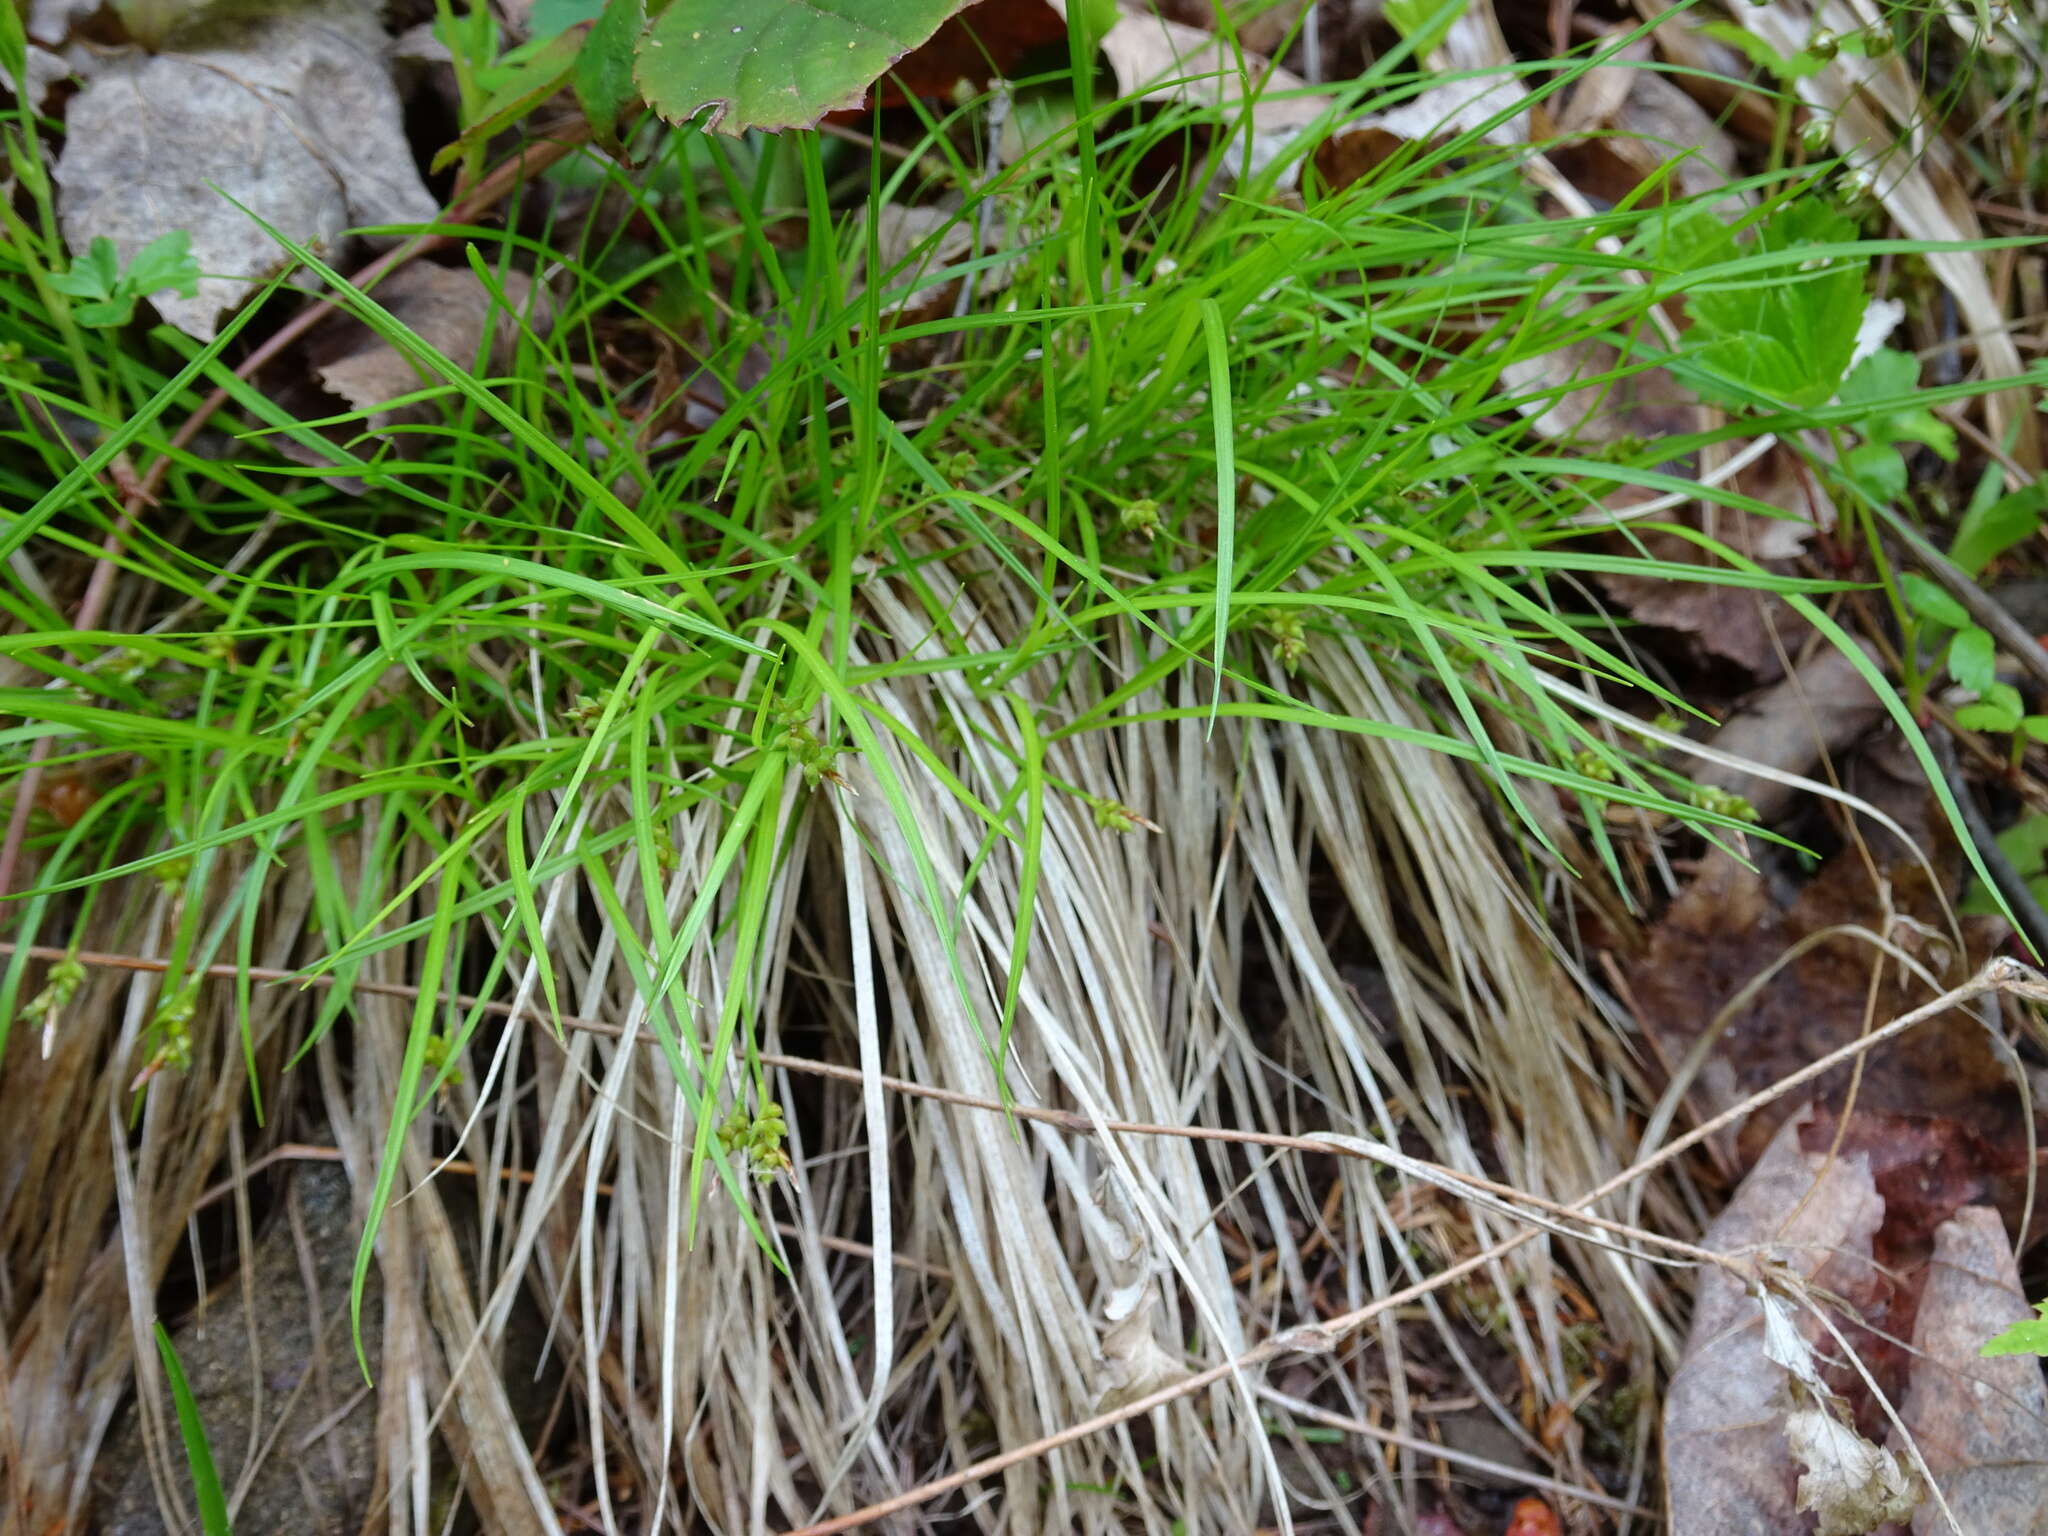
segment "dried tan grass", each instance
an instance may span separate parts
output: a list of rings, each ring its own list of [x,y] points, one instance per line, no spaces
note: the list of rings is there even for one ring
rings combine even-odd
[[[1156,834],[1105,829],[1078,795],[1053,793],[1006,1084],[1015,1101],[1080,1116],[1058,1125],[883,1090],[884,1074],[994,1102],[1004,1090],[991,1059],[1022,874],[1017,857],[885,737],[943,890],[960,893],[951,943],[910,880],[907,839],[862,761],[843,790],[788,800],[757,987],[770,1052],[792,1026],[862,1070],[863,1086],[814,1088],[780,1068],[796,1171],[759,1194],[787,1279],[715,1185],[686,1247],[689,1115],[652,1040],[632,950],[574,879],[541,893],[567,1007],[620,1028],[552,1037],[529,1024],[485,1035],[447,1099],[407,1139],[401,1191],[378,1240],[379,1525],[427,1530],[451,1459],[491,1530],[563,1528],[497,1374],[518,1288],[532,1287],[575,1369],[603,1524],[731,1531],[784,1529],[902,1492],[988,1451],[1023,1446],[1324,1317],[1393,1293],[1514,1229],[1485,1210],[1418,1228],[1421,1187],[1365,1164],[1108,1129],[1106,1123],[1341,1133],[1416,1146],[1449,1168],[1568,1198],[1615,1172],[1619,1047],[1558,963],[1541,913],[1502,861],[1488,807],[1456,765],[1420,749],[1261,721],[1135,721],[1053,744],[1046,772],[1156,823]],[[103,1430],[135,1366],[154,1406],[147,1327],[162,1270],[222,1158],[245,1093],[228,987],[203,988],[194,1049],[221,1068],[161,1080],[133,1137],[118,1118],[155,978],[101,975],[46,1061],[10,1052],[0,1091],[71,1106],[16,1140],[6,1223],[10,1273],[80,1277],[40,1288],[10,1339],[13,1511],[76,1508],[99,1436],[57,1432],[81,1410]],[[1256,1367],[1161,1409],[1145,1426],[1053,1448],[955,1507],[989,1530],[1241,1528],[1318,1506],[1352,1529],[1351,1505],[1318,1460],[1268,1433]],[[409,1023],[406,950],[373,955],[354,998],[347,1058],[330,1036],[310,1066],[351,1181],[368,1192]],[[1017,774],[1018,716],[948,671],[877,697],[918,739],[955,741],[947,765],[991,804]],[[1288,1389],[1322,1391],[1396,1437],[1384,1474],[1407,1499],[1425,1466],[1404,1363],[1419,1337],[1391,1324]],[[1545,1235],[1486,1271],[1509,1332],[1540,1402],[1567,1400],[1554,1244]],[[1430,1294],[1428,1346],[1562,1484],[1588,1482],[1570,1437],[1553,1454],[1490,1387],[1455,1298]],[[1034,616],[1025,595],[928,565],[929,600],[956,616],[967,646],[995,653]],[[676,820],[677,869],[660,893],[637,891],[630,857],[613,874],[643,944],[650,899],[675,923],[707,880],[718,829],[708,808]],[[1416,715],[1361,647],[1329,641],[1312,658],[1338,709],[1392,722]],[[1584,1265],[1584,1279],[1645,1368],[1658,1284],[1621,1259]],[[931,619],[912,593],[879,580],[865,588],[872,660],[930,647]],[[1020,678],[1054,725],[1146,659],[1133,642],[1087,674]],[[433,1176],[429,1118],[481,1174],[478,1228],[460,1236]],[[306,882],[286,881],[266,915],[265,964],[303,959]],[[259,1057],[272,1071],[311,1008],[275,986],[257,989]],[[680,984],[704,1018],[717,1016],[729,959],[724,938],[693,955]],[[95,929],[94,948],[153,954],[166,917],[145,904],[138,919]],[[163,1498],[182,1500],[175,1431],[151,1433]],[[617,795],[582,806],[574,837],[630,814]],[[511,1011],[536,1004],[534,969],[520,957]],[[116,1012],[128,1022],[114,1046],[83,1022]],[[1264,1254],[1247,1280],[1224,1232]],[[1130,713],[1191,700],[1133,699]]]

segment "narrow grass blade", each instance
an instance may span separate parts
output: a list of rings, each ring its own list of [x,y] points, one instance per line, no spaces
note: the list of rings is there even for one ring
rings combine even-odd
[[[217,1475],[203,1421],[167,1330],[159,1319],[155,1325],[155,1337],[172,1394],[197,1503],[201,1528],[206,1536],[232,1536],[225,1495]]]

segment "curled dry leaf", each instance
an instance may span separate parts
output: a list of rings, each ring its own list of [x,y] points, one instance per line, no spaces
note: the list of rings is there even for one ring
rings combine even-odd
[[[1120,95],[1150,101],[1232,108],[1257,93],[1253,111],[1254,131],[1269,132],[1305,127],[1328,109],[1329,98],[1307,94],[1307,81],[1257,54],[1237,52],[1208,31],[1148,14],[1124,13],[1100,41],[1100,52],[1111,70]]]
[[[1792,675],[1752,696],[1711,739],[1711,745],[1720,751],[1783,774],[1807,776],[1824,754],[1832,756],[1856,741],[1884,717],[1884,709],[1873,690],[1845,653],[1829,646],[1799,664]],[[1693,770],[1696,781],[1738,794],[1754,807],[1761,822],[1771,824],[1791,807],[1798,791],[1777,779],[1705,762]]]
[[[963,278],[938,276],[940,270],[970,259],[978,244],[975,217],[949,204],[913,206],[888,202],[874,215],[877,263],[887,289],[910,283],[913,291],[892,303],[889,312],[906,321],[929,318],[949,306],[957,295]],[[1006,206],[987,234],[986,249],[1003,254],[1002,259],[980,269],[975,278],[977,295],[984,300],[1006,288],[1018,262],[1016,251],[1032,236],[1019,228]],[[857,292],[866,282],[866,248],[864,240],[855,248],[851,279],[852,291]]]
[[[1897,1453],[1871,1443],[1824,1408],[1806,1407],[1786,1416],[1785,1432],[1793,1457],[1807,1468],[1798,1483],[1797,1509],[1816,1514],[1815,1536],[1862,1536],[1887,1523],[1907,1520],[1924,1499],[1925,1490],[1908,1464]]]
[[[1547,151],[1561,173],[1590,198],[1611,206],[1631,196],[1645,183],[1661,178],[1660,187],[1684,196],[1708,195],[1730,183],[1736,172],[1735,144],[1712,116],[1671,79],[1650,66],[1650,42],[1644,38],[1624,49],[1615,62],[1589,71],[1557,116],[1559,142]]]
[[[1100,1343],[1102,1391],[1095,1408],[1105,1413],[1128,1404],[1186,1376],[1187,1366],[1159,1343],[1153,1327],[1158,1298],[1156,1285],[1150,1279],[1112,1299],[1110,1320]]]
[[[1666,1480],[1671,1536],[1721,1536],[1734,1531],[1797,1530],[1794,1454],[1786,1433],[1787,1375],[1767,1353],[1765,1306],[1736,1275],[1717,1267],[1702,1268],[1696,1307],[1682,1361],[1673,1376],[1664,1409]],[[1720,1254],[1767,1252],[1791,1280],[1855,1303],[1873,1292],[1876,1277],[1869,1254],[1885,1208],[1864,1158],[1807,1153],[1801,1149],[1797,1120],[1786,1123],[1701,1242]],[[1786,1312],[1807,1350],[1822,1328],[1809,1313]],[[1782,1339],[1768,1348],[1784,1356],[1788,1344]]]
[[[1105,1178],[1094,1191],[1106,1221],[1105,1233],[1115,1233],[1104,1249],[1105,1277],[1114,1284],[1104,1303],[1102,1334],[1098,1348],[1100,1393],[1096,1411],[1112,1411],[1186,1376],[1186,1365],[1157,1340],[1154,1320],[1160,1303],[1159,1266],[1154,1260],[1152,1241],[1120,1186]]]
[[[535,300],[530,278],[512,271],[503,278],[506,297],[513,309],[500,308],[473,272],[416,261],[393,272],[371,291],[371,298],[456,365],[467,367],[478,358],[487,326],[491,328],[490,356],[493,366],[501,366],[514,348],[522,312],[537,329],[545,331],[550,316],[545,291]],[[371,412],[371,430],[382,430],[405,418],[404,412],[377,409],[438,380],[362,322],[352,320],[332,327],[315,346],[312,371],[322,386],[357,409]]]
[[[1939,1227],[1913,1334],[1916,1358],[1899,1414],[1963,1530],[1971,1532],[2008,1532],[2039,1536],[2048,1531],[2048,1390],[2039,1361],[2031,1356],[1980,1358],[1980,1346],[2015,1320],[2031,1317],[2003,1219],[1991,1208],[1970,1205]],[[1915,1536],[1933,1536],[1947,1527],[1936,1511],[1926,1507],[1914,1519]]]
[[[163,319],[202,341],[213,337],[219,317],[290,261],[256,220],[261,219],[296,241],[330,248],[352,224],[426,222],[437,212],[405,138],[376,4],[356,0],[323,0],[305,10],[231,21],[183,39],[172,51],[107,58],[69,107],[64,153],[56,168],[63,233],[73,253],[83,252],[96,236],[110,237],[124,263],[168,231],[187,230],[202,277],[192,298],[159,295],[154,301]]]

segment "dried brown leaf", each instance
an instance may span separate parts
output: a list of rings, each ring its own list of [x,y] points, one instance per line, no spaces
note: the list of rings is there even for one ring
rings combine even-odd
[[[1662,577],[1615,574],[1600,578],[1609,597],[1642,624],[1680,634],[1702,655],[1734,662],[1757,680],[1766,681],[1782,676],[1781,652],[1795,651],[1806,633],[1806,625],[1774,595],[1743,588],[1703,582],[1681,582]],[[1704,559],[1696,544],[1669,534],[1652,534],[1642,542],[1652,556],[1699,564]]]
[[[1710,740],[1715,749],[1786,774],[1805,776],[1826,755],[1839,753],[1884,718],[1883,706],[1848,654],[1827,646],[1799,664],[1792,675],[1752,696]],[[1731,791],[1750,801],[1762,822],[1769,824],[1789,809],[1798,791],[1779,780],[1706,762],[1694,771],[1696,781]]]
[[[1652,931],[1650,945],[1629,979],[1645,1032],[1667,1067],[1676,1070],[1735,995],[1802,940],[1814,940],[1729,1018],[1709,1050],[1692,1090],[1696,1106],[1708,1113],[1721,1111],[1860,1036],[1869,1024],[1919,1000],[1899,988],[1891,961],[1883,990],[1871,996],[1872,970],[1883,959],[1875,948],[1838,932],[1857,928],[1907,943],[1947,930],[1944,911],[1925,870],[1909,858],[1881,869],[1882,888],[1874,886],[1862,850],[1853,847],[1827,861],[1788,903],[1777,899],[1764,878],[1717,851],[1701,861],[1697,875]],[[1900,1227],[1895,1235],[1906,1248],[1919,1243],[1921,1260],[1935,1225],[1965,1203],[1997,1203],[2017,1215],[2026,1164],[2026,1121],[2003,1047],[1972,1013],[1956,1009],[1866,1054],[1860,1075],[1846,1065],[1813,1084],[1812,1101],[1837,1113],[1855,1075],[1856,1114],[1846,1146],[1865,1150],[1883,1188],[1897,1148],[1902,1187],[1940,1163],[1951,1170],[1937,1190],[1944,1204],[1923,1209],[1900,1187],[1894,1225],[1910,1209],[1917,1235]],[[1725,1151],[1746,1167],[1795,1106],[1782,1100],[1755,1113]],[[1975,958],[1929,942],[1919,957],[1939,978]]]
[[[212,338],[220,316],[290,262],[257,219],[296,241],[330,249],[351,225],[426,222],[436,213],[405,136],[376,5],[361,0],[324,0],[306,9],[224,23],[183,39],[169,52],[106,57],[69,108],[64,152],[56,168],[63,234],[75,253],[105,235],[125,261],[167,231],[186,229],[201,276],[194,298],[160,294],[152,301],[165,320],[200,340]]]
[[[899,106],[911,99],[946,97],[963,79],[977,92],[1003,76],[1031,51],[1062,43],[1067,29],[1060,11],[1043,0],[1006,0],[1001,4],[978,5],[941,23],[936,33],[896,63],[871,92],[869,108]]]
[[[1994,1209],[1970,1205],[1938,1228],[1913,1335],[1916,1358],[1900,1416],[1965,1532],[2048,1533],[2048,1391],[2039,1361],[2030,1356],[1979,1357],[1980,1346],[2015,1321],[2031,1317],[2004,1222]],[[1914,1518],[1915,1536],[1931,1536],[1947,1527],[1930,1508]]]
[[[398,269],[376,286],[370,297],[443,355],[464,368],[477,360],[487,326],[491,328],[490,361],[500,367],[510,354],[517,337],[520,313],[530,311],[536,328],[546,329],[547,305],[529,303],[534,285],[524,274],[509,271],[504,278],[505,295],[514,309],[501,308],[472,271],[416,261]],[[390,426],[401,414],[377,409],[436,380],[361,321],[333,327],[316,352],[312,371],[323,387],[359,410],[371,411],[373,430]]]
[[[1767,1353],[1765,1305],[1737,1276],[1721,1268],[1704,1268],[1684,1357],[1673,1376],[1664,1409],[1666,1479],[1671,1536],[1722,1536],[1731,1531],[1798,1530],[1793,1449],[1786,1432],[1786,1373]],[[1858,1157],[1829,1157],[1802,1151],[1797,1121],[1786,1124],[1701,1241],[1703,1246],[1728,1255],[1764,1249],[1792,1275],[1851,1301],[1871,1291],[1875,1275],[1868,1256],[1885,1208],[1864,1161]],[[1780,1308],[1808,1347],[1821,1330],[1817,1318]]]
[[[1111,1302],[1109,1322],[1101,1337],[1101,1394],[1096,1404],[1097,1412],[1107,1412],[1143,1397],[1188,1375],[1186,1365],[1159,1342],[1154,1329],[1158,1298],[1156,1286],[1149,1280],[1141,1283],[1137,1297],[1120,1296]]]
[[[1911,1467],[1894,1452],[1871,1443],[1825,1408],[1807,1407],[1788,1415],[1784,1429],[1793,1457],[1808,1468],[1798,1482],[1797,1509],[1816,1514],[1815,1536],[1864,1536],[1886,1523],[1908,1519],[1926,1495]]]

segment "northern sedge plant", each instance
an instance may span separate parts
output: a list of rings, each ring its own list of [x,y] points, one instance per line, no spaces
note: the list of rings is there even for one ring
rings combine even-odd
[[[862,1065],[880,1060],[876,965],[903,967],[891,1028],[957,1009],[1001,1093],[1021,1035],[1046,1027],[1042,908],[1142,839],[1190,836],[1162,796],[1117,784],[1119,742],[1176,731],[1190,762],[1239,788],[1347,737],[1436,754],[1540,862],[1559,862],[1560,800],[1593,858],[1620,870],[1603,810],[1621,804],[1716,836],[1750,829],[1743,805],[1694,788],[1648,721],[1687,713],[1583,594],[1613,573],[1776,591],[1846,646],[1815,582],[1767,573],[1671,522],[1720,564],[1670,563],[1590,543],[1585,518],[1618,485],[1681,492],[1760,516],[1776,510],[1660,468],[1728,435],[1842,420],[1831,317],[1868,288],[1867,252],[1852,228],[1806,229],[1813,181],[1763,175],[1732,196],[1540,218],[1507,152],[1466,131],[1291,207],[1275,188],[1307,148],[1229,180],[1230,124],[1087,101],[1077,115],[996,174],[975,168],[976,112],[936,121],[919,153],[886,161],[822,139],[668,135],[637,171],[592,158],[559,175],[600,184],[610,215],[538,237],[558,290],[550,326],[522,315],[515,357],[496,377],[439,354],[305,250],[294,251],[347,312],[429,373],[430,422],[388,434],[359,411],[301,420],[174,335],[59,337],[33,292],[51,242],[0,249],[0,339],[75,370],[6,376],[0,485],[23,510],[0,537],[45,559],[90,560],[121,515],[96,471],[113,452],[173,458],[160,513],[124,529],[118,626],[71,632],[47,584],[12,568],[0,752],[95,775],[92,805],[69,826],[38,818],[11,938],[65,946],[94,923],[148,935],[169,964],[139,1050],[178,1070],[197,979],[217,964],[246,970],[280,912],[303,914],[292,965],[326,985],[293,1054],[401,983],[407,1015],[355,1299],[426,1109],[483,1115],[521,1048],[504,1000],[549,1022],[621,996],[620,1048],[659,1053],[664,1094],[605,1098],[579,1130],[592,1179],[634,1115],[676,1110],[677,1226],[695,1240],[717,1200],[781,1263],[771,1202],[806,1153],[762,1042],[782,1026],[808,910],[843,941]],[[1529,410],[1588,381],[1512,387],[1509,365],[1598,344],[1617,382],[1656,367],[1741,395],[1741,424],[1696,438],[1598,448],[1537,438]],[[1740,347],[1665,346],[1650,314],[1682,292],[1740,336],[1756,293],[1827,310],[1769,371],[1739,372]],[[956,225],[885,263],[875,210],[952,198]],[[169,447],[170,430],[214,386],[233,390],[233,430],[205,453]],[[484,284],[533,257],[532,237],[459,232]],[[1417,777],[1385,814],[1449,824],[1457,804]],[[0,980],[0,1051],[29,971],[21,947]],[[1224,139],[1157,197],[1159,154]],[[45,424],[54,410],[91,423],[101,443],[88,460]],[[1326,778],[1285,792],[1335,807]],[[1872,672],[1897,720],[1919,742],[1902,700]]]
[[[61,664],[47,621],[7,642],[10,656],[68,689],[16,686],[4,701],[82,759],[117,749],[139,760],[86,824],[60,839],[31,906],[147,871],[183,872],[174,979],[230,953],[278,858],[370,808],[430,856],[380,893],[316,878],[327,971],[343,979],[372,952],[429,937],[428,996],[484,928],[505,934],[492,976],[523,955],[550,1007],[560,1006],[541,891],[611,856],[641,885],[659,884],[674,811],[705,798],[723,806],[719,865],[743,884],[773,867],[797,795],[846,792],[836,768],[889,723],[865,705],[860,587],[965,557],[1034,595],[1038,618],[994,653],[933,601],[930,653],[886,665],[962,673],[977,696],[1010,698],[1052,742],[1107,729],[1173,678],[1197,680],[1185,711],[1411,739],[1472,763],[1530,838],[1547,837],[1527,798],[1561,789],[1584,802],[1597,845],[1604,802],[1734,830],[1742,823],[1546,686],[1559,666],[1657,706],[1684,707],[1564,601],[1555,583],[1613,570],[1806,594],[1823,585],[1748,571],[1591,554],[1574,520],[1604,485],[1641,481],[1689,445],[1660,443],[1623,458],[1558,458],[1532,439],[1500,377],[1507,362],[1593,342],[1625,343],[1663,291],[1752,293],[1855,312],[1862,264],[1845,253],[1823,287],[1782,281],[1805,258],[1797,184],[1760,182],[1760,253],[1719,234],[1725,206],[1537,222],[1513,190],[1511,163],[1465,137],[1297,213],[1271,206],[1254,183],[1198,219],[1192,195],[1135,221],[1108,216],[1146,151],[1176,130],[1172,115],[1100,139],[1080,161],[1056,143],[961,207],[967,225],[993,200],[1026,243],[929,268],[920,252],[857,292],[847,276],[875,257],[870,224],[828,201],[832,151],[815,138],[725,144],[680,133],[645,177],[608,179],[647,207],[654,244],[594,230],[551,335],[527,329],[510,379],[477,379],[325,273],[351,312],[441,376],[442,419],[395,452],[331,417],[322,453],[369,491],[346,515],[324,479],[267,463],[265,434],[289,429],[244,389],[254,419],[231,457],[183,466],[192,538],[142,528],[127,559],[176,622],[159,633],[63,636],[83,661]],[[565,391],[606,315],[655,294],[730,403],[664,461],[647,459],[617,385]],[[709,893],[644,955],[671,1065],[703,1100],[698,1156],[718,1163],[727,1052],[748,1047],[758,915],[739,908],[726,1016],[707,1021],[679,977],[712,918]],[[1368,647],[1404,678],[1427,728],[1396,727],[1336,710],[1302,657],[1311,631]],[[786,162],[798,173],[809,236],[795,264],[774,253],[750,191]],[[1138,645],[1146,662],[1083,708],[1017,682],[1095,666],[1108,636]],[[907,743],[927,773],[1003,841],[1026,834],[1016,791],[990,802],[929,743]],[[892,326],[885,319],[916,292],[991,276],[1000,258],[1006,287],[983,311]],[[569,789],[590,804],[620,794],[635,814],[600,834],[560,810],[531,842],[520,831],[534,797]],[[891,415],[908,358],[951,347],[939,408],[905,425]],[[1751,380],[1755,404],[1810,408],[1834,392],[1843,360],[1786,355],[1814,381]],[[298,532],[245,571],[207,560],[266,521]],[[256,853],[225,905],[202,899],[229,848]],[[929,194],[913,158],[872,189],[870,203]],[[1454,311],[1481,318],[1454,349],[1433,338]],[[125,809],[149,802],[157,833],[138,848]],[[23,522],[49,532],[65,526],[45,495]],[[748,388],[741,360],[764,346],[777,361]],[[415,1042],[422,1060],[440,1025],[425,1002]],[[1664,272],[1649,286],[1620,280],[1623,261]],[[1679,223],[1699,264],[1670,269]],[[1687,366],[1721,369],[1711,338]],[[431,893],[434,915],[389,922]],[[936,910],[953,899],[914,868]],[[1618,376],[1657,360],[1625,350]]]

